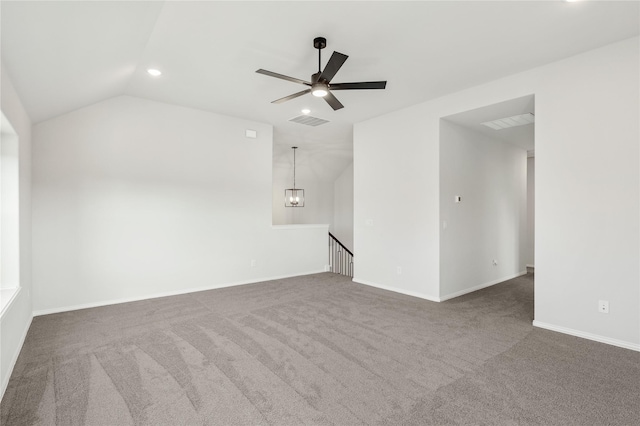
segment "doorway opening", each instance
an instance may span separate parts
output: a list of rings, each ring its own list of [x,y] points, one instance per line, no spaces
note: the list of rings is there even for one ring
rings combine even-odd
[[[535,189],[535,103],[534,94],[440,118],[440,300],[446,300],[522,276],[531,281],[531,320],[533,316],[534,245],[535,223],[534,213]]]

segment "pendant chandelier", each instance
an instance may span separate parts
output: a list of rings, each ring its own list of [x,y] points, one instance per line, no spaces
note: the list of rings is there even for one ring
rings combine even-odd
[[[304,189],[297,189],[295,185],[295,167],[296,169],[295,155],[297,147],[292,147],[293,151],[293,188],[285,189],[285,207],[304,207]]]

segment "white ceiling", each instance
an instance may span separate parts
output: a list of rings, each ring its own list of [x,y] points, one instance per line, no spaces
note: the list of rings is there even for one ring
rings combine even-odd
[[[317,166],[312,174],[331,181],[352,161],[352,124],[398,109],[637,35],[639,33],[639,2],[485,1],[410,1],[300,2],[138,1],[18,2],[0,1],[2,60],[34,123],[118,95],[130,95],[274,124],[275,162],[288,160],[291,145],[300,146],[298,160]],[[307,80],[317,68],[317,52],[311,44],[315,36],[326,36],[329,45],[323,52],[323,65],[335,49],[350,56],[333,82],[388,80],[386,91],[342,91],[335,93],[346,108],[334,112],[323,100],[307,95],[276,106],[271,101],[303,89],[300,85],[254,73],[260,68]],[[311,108],[311,115],[331,121],[327,124],[314,128],[287,122],[305,107]],[[144,71],[151,66],[164,71],[162,77],[152,78]]]
[[[527,113],[531,113],[535,115],[535,102],[534,95],[523,97],[506,101],[476,109],[459,113],[442,118],[465,127],[494,139],[513,144],[525,150],[530,151],[534,150],[534,124],[514,127],[506,129],[496,130],[492,129],[481,124],[481,123],[498,119],[505,118]]]

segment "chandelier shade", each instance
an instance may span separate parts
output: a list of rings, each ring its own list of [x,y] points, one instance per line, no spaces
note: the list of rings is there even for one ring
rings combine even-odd
[[[291,188],[289,189],[285,189],[285,207],[304,207],[304,189],[297,189]]]

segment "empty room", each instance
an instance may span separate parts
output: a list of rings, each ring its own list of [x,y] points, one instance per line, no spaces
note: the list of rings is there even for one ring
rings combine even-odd
[[[640,1],[10,1],[0,0],[0,365],[2,425],[436,425],[453,424],[636,425],[640,417]]]

